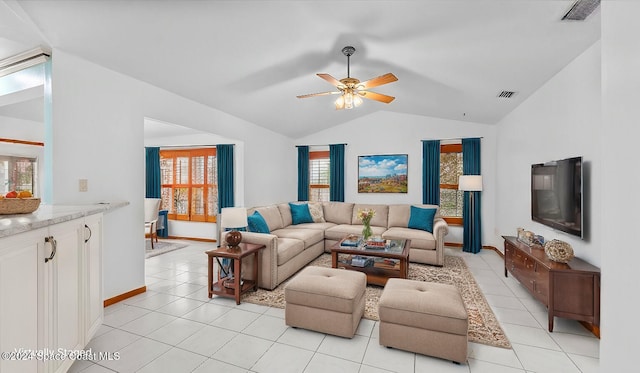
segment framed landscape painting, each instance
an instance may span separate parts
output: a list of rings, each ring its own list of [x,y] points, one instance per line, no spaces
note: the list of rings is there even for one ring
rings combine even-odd
[[[358,193],[407,193],[407,170],[408,154],[397,154],[395,155],[370,155],[358,157]]]

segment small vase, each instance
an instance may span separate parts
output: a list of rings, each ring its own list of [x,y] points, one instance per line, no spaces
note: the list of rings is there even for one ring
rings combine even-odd
[[[372,235],[372,231],[370,225],[365,223],[362,232],[364,242],[365,241],[369,239]]]

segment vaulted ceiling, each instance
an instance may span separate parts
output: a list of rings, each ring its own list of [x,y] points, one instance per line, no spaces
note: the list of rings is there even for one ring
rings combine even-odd
[[[325,1],[135,1],[4,0],[0,4],[0,59],[41,45],[62,50],[293,138],[298,138],[380,110],[490,124],[496,123],[571,61],[600,38],[600,16],[598,8],[586,21],[561,21],[561,17],[571,6],[574,0],[505,0]],[[346,58],[340,51],[346,45],[353,45],[357,51],[351,58],[351,76],[364,80],[390,72],[399,77],[397,82],[378,87],[374,91],[397,97],[390,105],[368,100],[356,109],[336,111],[333,105],[336,96],[297,99],[300,94],[330,91],[333,87],[314,74],[327,73],[339,79],[347,76]],[[0,115],[17,115],[25,112],[24,108],[0,108]],[[496,97],[503,90],[517,92],[511,99]]]

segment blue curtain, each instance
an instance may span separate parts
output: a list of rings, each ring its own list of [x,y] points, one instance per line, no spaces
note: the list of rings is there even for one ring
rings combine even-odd
[[[161,198],[161,179],[160,156],[160,147],[145,147],[146,157],[146,166],[145,170],[146,180],[146,192],[145,194],[147,198]]]
[[[234,198],[234,145],[223,144],[219,145],[216,145],[217,169],[218,187],[218,213],[220,213],[221,209],[225,207],[233,207],[235,203]]]
[[[345,198],[344,196],[345,182],[344,177],[345,179],[344,162],[345,144],[335,144],[330,146],[330,201],[335,201],[344,202]]]
[[[298,201],[309,201],[309,187],[310,183],[309,174],[309,146],[298,146]]]
[[[427,141],[423,141],[423,203],[438,205],[440,204],[440,140],[429,140]]]
[[[479,191],[474,192],[464,191],[463,214],[464,227],[463,238],[463,251],[474,253],[478,253],[482,248],[481,195]],[[462,139],[463,163],[463,175],[481,175],[481,142],[479,138]],[[473,212],[470,200],[473,193]]]

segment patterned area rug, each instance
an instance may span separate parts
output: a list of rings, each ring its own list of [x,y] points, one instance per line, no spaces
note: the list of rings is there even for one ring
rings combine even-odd
[[[409,264],[409,278],[415,280],[451,284],[457,286],[462,296],[469,317],[469,328],[468,337],[469,341],[503,348],[511,348],[511,344],[504,333],[488,303],[462,258],[454,256],[445,255],[445,263],[443,267],[437,267],[413,263]],[[288,281],[285,281],[272,291],[260,289],[256,292],[250,292],[243,295],[242,301],[281,308],[285,308],[284,287]],[[366,297],[365,318],[373,320],[379,320],[377,311],[379,298],[384,288],[370,285],[366,288]],[[331,267],[331,254],[323,254],[308,265]]]
[[[149,258],[179,249],[186,247],[188,245],[182,243],[162,241],[154,242],[154,247],[152,250],[151,247],[150,241],[147,237],[145,240],[145,258]]]

